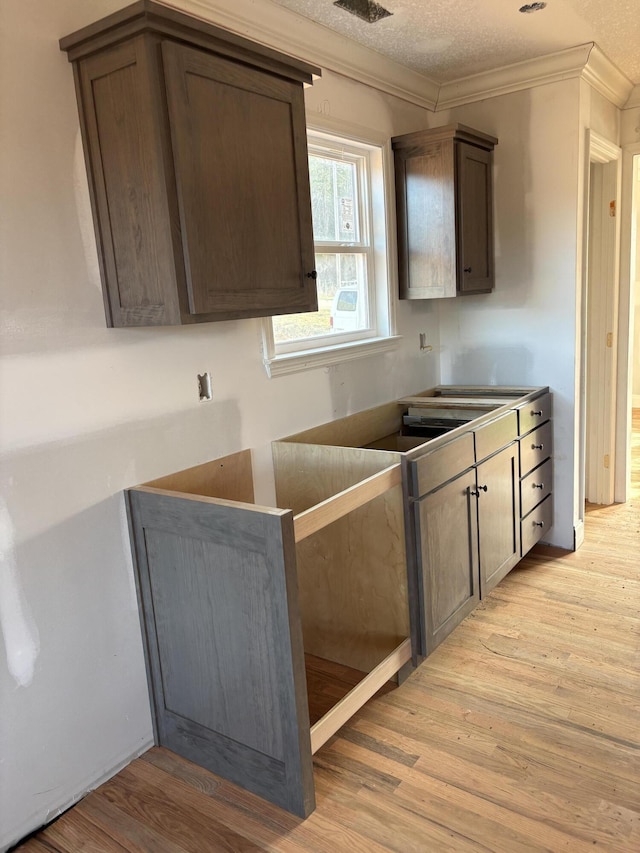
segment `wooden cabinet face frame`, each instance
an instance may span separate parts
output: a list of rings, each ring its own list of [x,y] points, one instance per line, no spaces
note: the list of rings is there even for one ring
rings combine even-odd
[[[149,0],[142,0],[60,41],[73,64],[108,326],[174,325],[317,310],[303,87],[320,70]]]

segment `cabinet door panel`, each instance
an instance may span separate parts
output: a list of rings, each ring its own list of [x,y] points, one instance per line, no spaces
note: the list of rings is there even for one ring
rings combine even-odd
[[[479,601],[476,498],[471,495],[475,488],[475,471],[471,470],[415,503],[418,562],[422,586],[426,645],[425,654],[430,653],[473,609]]]
[[[458,196],[458,288],[461,293],[485,292],[494,289],[491,168],[492,152],[465,143],[457,142]]]
[[[179,243],[175,244],[171,221],[168,214],[164,156],[161,129],[161,112],[156,91],[150,81],[153,65],[148,42],[142,36],[102,54],[93,55],[82,61],[77,72],[84,106],[82,125],[98,245],[98,253],[105,290],[105,304],[108,326],[160,325],[179,322],[180,318],[177,290],[175,248],[180,252]]]
[[[483,596],[501,580],[520,559],[520,527],[518,459],[518,444],[514,443],[477,467],[479,547],[481,590]]]
[[[162,46],[186,269],[190,313],[249,316],[316,310],[315,281],[306,275],[314,269],[314,257],[306,146],[303,96],[299,85],[225,59],[166,41]]]
[[[396,152],[396,174],[400,283],[400,298],[417,299],[455,296],[456,264],[455,229],[455,197],[453,163],[453,141],[447,140],[423,146],[418,150],[407,148]]]
[[[145,648],[157,743],[299,815],[308,816],[314,804],[306,682],[298,600],[292,513],[277,513],[209,498],[200,500],[140,488],[128,492],[144,630]]]

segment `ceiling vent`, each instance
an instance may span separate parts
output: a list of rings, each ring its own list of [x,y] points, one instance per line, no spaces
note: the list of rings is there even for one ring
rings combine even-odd
[[[335,0],[334,5],[347,11],[368,23],[373,23],[393,14],[372,0]]]

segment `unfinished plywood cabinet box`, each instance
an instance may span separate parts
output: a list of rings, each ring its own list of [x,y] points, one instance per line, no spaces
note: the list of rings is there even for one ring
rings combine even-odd
[[[276,455],[275,476],[279,508],[255,505],[250,452],[244,451],[127,491],[141,606],[156,742],[303,817],[314,809],[312,755],[359,707],[410,661],[411,651],[400,465],[392,454],[290,445]],[[307,694],[307,685],[336,670],[357,670],[354,689],[348,693],[330,680],[315,698]]]
[[[108,326],[172,325],[317,310],[303,89],[320,70],[151,0],[140,1],[60,40],[73,64]]]
[[[395,159],[400,294],[401,298],[412,299],[438,298],[492,291],[494,284],[493,216],[492,205],[492,153],[498,139],[462,125],[457,124],[395,137],[392,141]]]

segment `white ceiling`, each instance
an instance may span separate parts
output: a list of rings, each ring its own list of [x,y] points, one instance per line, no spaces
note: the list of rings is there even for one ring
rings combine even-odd
[[[333,5],[333,0],[274,0],[280,5],[317,22],[422,74],[439,84],[591,42],[595,42],[611,61],[635,84],[640,83],[640,0],[547,0],[546,9],[525,15],[517,10],[528,0],[376,0],[393,15],[370,24]]]

